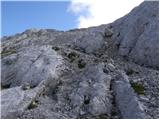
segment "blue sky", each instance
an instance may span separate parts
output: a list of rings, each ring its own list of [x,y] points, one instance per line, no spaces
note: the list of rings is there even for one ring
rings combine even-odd
[[[43,0],[35,1],[13,1],[9,0],[7,1],[3,0],[1,3],[1,27],[1,35],[4,36],[15,35],[13,34],[19,33],[31,28],[53,29],[62,30],[67,30],[75,28],[85,28],[87,27],[110,23],[119,18],[125,15],[130,12],[133,8],[137,6],[144,1],[142,0],[53,0],[47,1]]]
[[[3,1],[1,5],[2,5],[2,36],[6,36],[16,34],[14,33],[22,32],[27,29],[32,28],[48,28],[62,30],[66,30],[77,27],[75,22],[76,16],[75,16],[69,12],[67,12],[67,9],[69,5],[69,2],[67,1],[55,2],[38,2],[28,1],[24,2],[20,1],[14,2],[8,1]]]

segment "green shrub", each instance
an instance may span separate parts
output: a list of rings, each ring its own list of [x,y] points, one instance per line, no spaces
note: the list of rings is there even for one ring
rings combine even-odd
[[[30,105],[29,104],[28,109],[33,109],[37,107],[38,106],[38,102],[39,101],[36,100],[32,101]]]
[[[53,50],[58,51],[61,49],[58,47],[52,47]]]
[[[144,95],[145,93],[145,89],[143,85],[138,83],[135,83],[131,82],[131,85],[135,92],[140,95]]]
[[[31,87],[29,83],[24,83],[26,84],[22,84],[21,88],[23,89],[21,90],[27,90],[31,89]]]
[[[10,55],[16,53],[16,50],[12,49],[8,50],[4,50],[1,52],[1,56],[2,58]]]
[[[6,85],[3,85],[2,87],[2,84],[0,89],[2,90],[10,88],[10,84]]]
[[[77,58],[80,56],[76,53],[74,52],[72,52],[68,54],[68,58],[70,59],[70,62],[72,62]]]
[[[85,68],[86,64],[82,59],[78,61],[78,66],[80,69]]]
[[[127,75],[133,75],[131,74],[135,73],[135,71],[131,69],[128,69],[126,72]]]

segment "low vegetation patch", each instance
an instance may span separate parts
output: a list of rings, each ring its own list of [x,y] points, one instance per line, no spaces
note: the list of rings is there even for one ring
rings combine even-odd
[[[132,75],[134,72],[134,70],[132,69],[128,69],[126,72],[127,75]]]
[[[3,50],[1,53],[1,57],[3,58],[12,54],[16,53],[16,50],[12,49],[8,50]]]
[[[138,83],[135,83],[131,82],[131,85],[135,92],[139,95],[144,95],[145,93],[145,89],[143,85]]]
[[[32,101],[30,105],[29,104],[28,109],[33,109],[37,107],[38,106],[38,102],[39,101],[36,100]]]
[[[58,51],[61,49],[58,47],[52,47],[53,50]]]
[[[77,60],[75,59],[79,57],[80,56],[76,53],[74,52],[70,52],[72,53],[69,53],[67,57],[71,60],[69,61],[72,62],[75,60]]]
[[[85,68],[86,64],[84,61],[84,59],[83,61],[82,59],[78,61],[78,66],[80,69]]]
[[[0,89],[2,90],[10,88],[10,84],[6,85],[3,85],[2,87],[2,84]]]
[[[128,68],[130,69],[126,70],[126,73],[128,76],[134,74],[139,74],[139,72],[135,70],[132,69],[132,68]]]
[[[26,84],[22,85],[21,89],[23,90],[27,90],[31,89],[31,86],[29,84]]]
[[[86,105],[90,103],[90,98],[86,96],[84,96],[84,104],[86,104]]]

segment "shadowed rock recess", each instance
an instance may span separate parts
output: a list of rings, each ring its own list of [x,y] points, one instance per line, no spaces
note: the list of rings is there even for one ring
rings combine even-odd
[[[53,118],[57,119],[68,118],[92,118],[107,119],[114,118],[118,119],[147,118],[159,118],[159,91],[159,50],[159,1],[146,1],[134,9],[128,14],[112,23],[90,28],[69,30],[65,32],[52,29],[30,29],[12,36],[1,38],[1,91],[1,118],[32,118],[47,119]]]

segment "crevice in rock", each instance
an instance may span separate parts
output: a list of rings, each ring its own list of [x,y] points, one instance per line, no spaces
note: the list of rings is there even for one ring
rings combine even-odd
[[[58,101],[57,94],[58,91],[60,86],[63,84],[62,81],[60,81],[54,86],[49,86],[51,85],[47,86],[48,88],[46,92],[45,90],[45,94],[51,97],[53,100]]]
[[[90,103],[90,98],[88,96],[84,95],[84,104],[87,105]]]
[[[110,89],[112,98],[112,104],[111,115],[111,119],[121,119],[120,111],[119,110],[116,104],[116,100],[115,95],[113,88],[113,85],[115,80],[114,77],[111,81],[110,85]]]
[[[2,85],[1,83],[1,90],[2,90],[10,88],[11,84]]]
[[[41,53],[41,55],[40,53],[34,61],[32,61],[32,64],[30,64],[29,70],[33,64],[40,58],[43,53]]]

